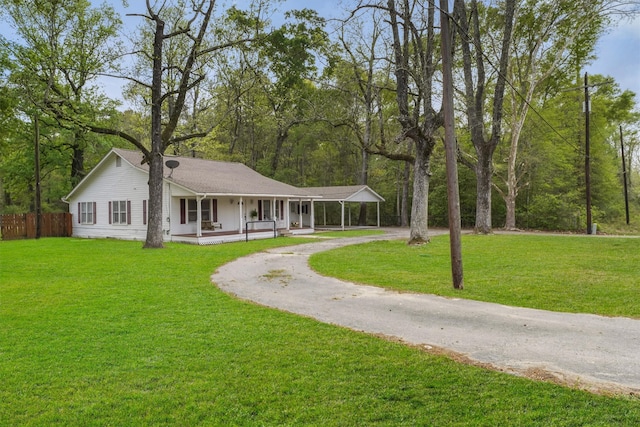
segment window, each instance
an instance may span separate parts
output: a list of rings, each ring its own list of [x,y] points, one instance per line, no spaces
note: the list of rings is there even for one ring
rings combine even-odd
[[[96,214],[96,202],[79,202],[78,205],[78,223],[83,224],[95,224]]]
[[[197,201],[193,199],[189,199],[188,202],[188,222],[196,222],[197,220]]]
[[[291,205],[291,212],[299,215],[302,208],[302,214],[309,214],[309,204],[307,203],[297,203]]]
[[[212,221],[214,222],[218,222],[218,212],[217,205],[218,207],[217,201],[218,203],[217,199],[212,199]]]
[[[197,220],[197,200],[193,199],[180,199],[180,223],[184,224],[198,221]],[[217,199],[205,199],[201,201],[201,221],[208,221],[217,222]]]
[[[210,199],[206,199],[201,201],[201,219],[204,221],[212,221],[211,212],[211,203]]]
[[[109,212],[110,224],[131,224],[130,208],[131,206],[130,201],[113,201],[109,203]]]
[[[258,200],[258,219],[261,220],[268,220],[272,219],[271,215],[271,201],[269,200]]]

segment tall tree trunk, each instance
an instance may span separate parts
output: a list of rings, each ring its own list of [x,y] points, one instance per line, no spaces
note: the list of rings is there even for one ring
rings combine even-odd
[[[492,186],[492,177],[493,173],[492,160],[494,148],[488,145],[481,150],[477,150],[478,160],[476,167],[476,184],[477,192],[475,232],[483,234],[487,234],[491,233],[492,227],[491,202]]]
[[[279,160],[284,143],[288,137],[288,129],[279,127],[278,130],[274,152],[271,165],[272,172],[274,175],[279,165]]]
[[[163,243],[162,221],[163,207],[163,155],[157,152],[151,152],[149,160],[149,200],[147,237],[144,248],[163,248]]]
[[[515,10],[515,0],[506,0],[504,4],[504,21],[505,25],[502,38],[498,74],[493,95],[492,112],[491,135],[486,139],[483,130],[485,126],[485,90],[487,82],[479,18],[478,4],[476,0],[470,0],[470,14],[468,18],[465,0],[455,0],[454,10],[461,25],[457,28],[461,35],[462,54],[465,83],[465,94],[466,112],[472,141],[478,159],[474,167],[477,181],[476,216],[475,232],[486,234],[491,233],[492,226],[491,213],[491,200],[493,168],[492,163],[493,154],[502,136],[501,130],[503,111],[504,93],[506,85],[506,73],[508,68]],[[475,64],[471,48],[472,44],[475,51]],[[474,88],[474,78],[476,83]]]
[[[517,166],[518,160],[518,149],[521,132],[524,125],[524,121],[526,117],[526,111],[520,117],[513,121],[511,132],[511,141],[507,169],[507,178],[506,182],[507,190],[506,194],[503,196],[506,208],[506,215],[505,230],[516,230],[516,201],[519,190],[519,183]],[[523,109],[528,110],[526,106]]]
[[[413,198],[411,214],[411,220],[410,235],[408,245],[414,245],[428,243],[430,240],[428,233],[428,199],[430,175],[430,158],[432,150],[427,147],[431,144],[427,141],[416,142],[416,152],[414,168],[414,175]]]
[[[362,159],[360,179],[360,185],[368,185],[368,174],[369,154],[365,148],[361,149],[362,155]],[[360,208],[358,222],[359,226],[367,226],[367,203],[363,202],[360,204]]]
[[[409,223],[408,201],[409,197],[410,179],[411,166],[409,162],[404,162],[403,178],[402,189],[401,210],[400,217],[400,225],[403,227],[408,227]]]
[[[163,164],[164,142],[162,136],[162,71],[164,28],[164,22],[157,16],[154,42],[152,86],[151,91],[151,150],[146,156],[146,160],[149,164],[149,215],[145,248],[163,248],[162,226],[163,186]]]
[[[70,178],[73,186],[77,185],[81,181],[85,174],[84,167],[84,150],[77,141],[79,137],[78,138],[77,132],[75,138],[77,142],[73,145],[73,149],[71,169],[71,174]]]

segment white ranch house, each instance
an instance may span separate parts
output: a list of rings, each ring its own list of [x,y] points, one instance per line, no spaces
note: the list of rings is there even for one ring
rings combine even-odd
[[[240,163],[206,160],[187,157],[165,156],[165,161],[174,167],[176,160],[179,165],[173,168],[165,167],[163,189],[163,235],[165,241],[205,244],[273,237],[278,234],[306,234],[315,232],[315,215],[314,202],[323,199],[322,192],[331,192],[332,187],[307,189],[295,187],[266,177]],[[145,240],[147,227],[148,165],[142,163],[142,154],[136,151],[113,148],[96,166],[63,200],[69,204],[69,210],[73,217],[73,236],[92,238],[113,238],[133,240]],[[359,200],[379,203],[384,200],[367,186],[341,187],[341,195],[353,196]],[[327,201],[345,202],[331,197]]]

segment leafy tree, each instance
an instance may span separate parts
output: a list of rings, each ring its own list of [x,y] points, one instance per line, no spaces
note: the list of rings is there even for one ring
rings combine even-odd
[[[526,164],[521,166],[524,192],[519,196],[517,219],[527,227],[549,229],[583,229],[585,214],[584,171],[584,137],[585,129],[581,91],[565,91],[554,94],[539,109],[543,117],[531,116],[522,130],[520,160]],[[619,133],[617,124],[627,117],[632,117],[633,98],[630,92],[622,92],[605,77],[596,75],[590,77],[596,87],[592,89],[590,122],[591,134],[591,150],[592,204],[596,221],[614,221],[622,215],[622,186],[619,176],[620,166],[618,156]]]
[[[114,58],[113,44],[120,22],[113,9],[105,5],[93,8],[88,0],[32,1],[13,1],[3,0],[4,16],[13,27],[19,40],[9,44],[12,57],[16,64],[11,81],[21,87],[28,101],[38,110],[54,119],[59,119],[61,108],[72,108],[76,115],[92,115],[100,105],[106,106],[105,101],[97,91],[95,81],[98,76]],[[90,139],[86,137],[86,129],[68,121],[63,125],[73,133],[58,149],[69,152],[71,161],[70,174],[72,186],[85,175],[84,154]]]
[[[627,2],[616,0],[538,2],[531,0],[521,2],[517,23],[515,27],[511,66],[508,71],[508,77],[512,87],[509,94],[510,111],[509,118],[509,152],[506,158],[506,175],[497,187],[506,204],[507,211],[505,228],[516,228],[516,200],[523,183],[522,178],[525,172],[522,168],[529,163],[521,160],[520,138],[532,104],[539,105],[539,100],[551,93],[568,87],[576,70],[580,70],[592,57],[592,53],[598,37],[602,35],[611,21],[612,16],[620,12],[620,7]]]
[[[516,4],[516,0],[505,0],[504,9],[499,11],[491,8],[481,8],[476,0],[471,0],[467,10],[464,0],[456,0],[454,6],[462,50],[462,59],[465,87],[465,105],[468,128],[477,158],[474,164],[467,160],[467,164],[476,172],[477,192],[475,230],[480,233],[489,233],[492,227],[491,212],[491,201],[493,166],[493,154],[502,137],[502,124],[504,93],[506,85],[506,73],[509,63],[512,34]],[[491,126],[485,126],[486,115],[485,110],[490,97],[488,93],[488,82],[491,71],[495,71],[497,76],[491,100]],[[494,50],[498,52],[496,59],[487,53]],[[483,30],[493,36],[482,38]],[[489,135],[485,135],[485,128],[490,128]],[[493,67],[495,61],[497,70],[487,69]],[[499,33],[497,40],[492,37]],[[495,42],[496,46],[488,45]]]
[[[376,152],[391,159],[409,161],[413,163],[414,177],[409,244],[419,244],[428,242],[428,201],[430,166],[430,158],[437,141],[436,132],[442,126],[443,120],[442,112],[434,109],[434,81],[437,69],[436,53],[437,45],[435,34],[435,7],[432,2],[426,5],[418,1],[403,0],[397,4],[394,0],[389,0],[384,4],[362,4],[359,9],[366,8],[378,9],[387,14],[392,43],[392,53],[396,92],[397,115],[401,130],[395,141],[411,140],[414,153],[397,153],[390,148],[385,137],[376,148]]]

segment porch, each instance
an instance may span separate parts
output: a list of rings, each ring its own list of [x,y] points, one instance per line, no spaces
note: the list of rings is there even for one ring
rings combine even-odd
[[[237,229],[235,230],[203,230],[200,237],[196,233],[181,234],[174,234],[170,236],[170,241],[175,242],[202,245],[210,245],[251,240],[266,239],[284,236],[292,236],[313,234],[315,229],[308,227],[290,229],[280,228],[276,230],[275,235],[273,229],[245,230],[241,231]]]

